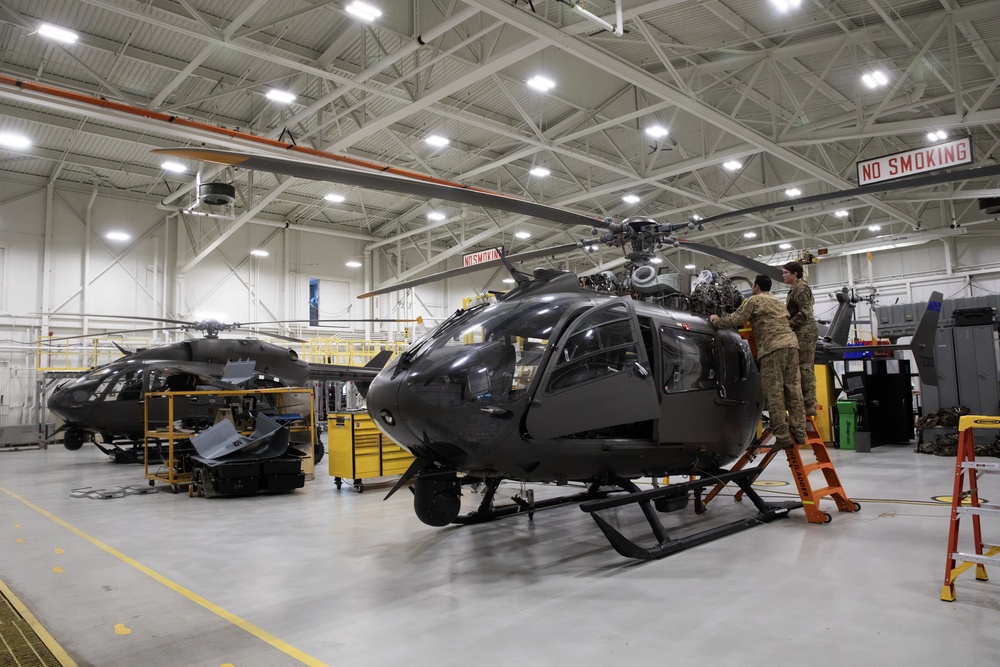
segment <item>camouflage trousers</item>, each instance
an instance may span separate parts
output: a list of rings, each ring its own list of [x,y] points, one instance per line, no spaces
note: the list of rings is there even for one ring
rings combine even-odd
[[[817,401],[815,371],[814,367],[817,338],[815,332],[808,331],[803,334],[797,334],[799,346],[798,350],[800,379],[803,402],[807,414],[815,414],[815,408]]]
[[[793,439],[800,444],[805,442],[806,436],[805,417],[801,386],[798,353],[796,348],[780,348],[760,358],[760,373],[766,408],[770,415],[770,426],[779,446],[789,446]]]

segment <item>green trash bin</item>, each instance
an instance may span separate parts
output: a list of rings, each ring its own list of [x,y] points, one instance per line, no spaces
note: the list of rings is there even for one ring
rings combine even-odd
[[[855,450],[855,440],[857,403],[853,401],[837,401],[838,423],[838,447],[842,449]]]

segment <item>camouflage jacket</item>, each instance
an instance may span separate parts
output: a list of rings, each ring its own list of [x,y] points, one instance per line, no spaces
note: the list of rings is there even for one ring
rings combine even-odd
[[[715,323],[715,328],[737,328],[747,321],[751,323],[759,358],[781,348],[798,348],[798,340],[789,325],[787,308],[775,297],[769,293],[762,293],[748,297],[734,313],[718,319]]]
[[[794,333],[811,333],[818,336],[818,326],[815,321],[813,312],[814,300],[811,289],[805,279],[799,279],[790,289],[786,301],[787,310],[789,315],[789,323]]]

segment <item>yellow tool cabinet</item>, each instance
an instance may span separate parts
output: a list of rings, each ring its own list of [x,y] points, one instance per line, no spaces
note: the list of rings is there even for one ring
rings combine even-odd
[[[341,488],[344,479],[352,479],[354,488],[360,493],[364,490],[363,479],[403,474],[414,460],[413,456],[379,431],[367,412],[346,412],[328,414],[328,459],[329,475],[335,478],[336,488]]]

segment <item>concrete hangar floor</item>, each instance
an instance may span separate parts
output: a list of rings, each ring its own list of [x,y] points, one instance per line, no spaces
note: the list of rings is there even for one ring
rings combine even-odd
[[[146,484],[141,466],[112,464],[89,445],[77,453],[58,448],[0,453],[0,581],[78,665],[274,666],[285,665],[605,665],[616,659],[638,664],[789,665],[889,665],[1000,664],[1000,571],[991,582],[977,582],[972,571],[958,578],[956,602],[940,601],[950,506],[931,499],[952,492],[954,459],[914,453],[912,446],[881,446],[868,453],[830,449],[847,494],[862,504],[859,513],[839,513],[831,500],[822,504],[834,517],[830,524],[809,524],[800,509],[785,518],[652,562],[631,561],[616,555],[590,517],[571,505],[472,526],[427,527],[414,518],[408,492],[382,502],[389,484],[367,482],[365,493],[337,487],[322,463],[305,487],[287,495],[204,499],[169,492],[102,500],[70,497],[71,488]],[[690,509],[665,515],[665,525],[677,533],[750,513],[752,508],[724,494],[699,518]],[[760,479],[778,483],[761,489],[770,499],[794,492],[788,467],[779,457]],[[984,498],[1000,498],[999,475],[994,490],[982,483]],[[984,519],[985,540],[1000,527]],[[509,497],[520,487],[509,483],[500,489]],[[536,499],[554,489],[538,485]],[[972,539],[968,519],[962,537]],[[479,498],[463,499],[471,509]]]

